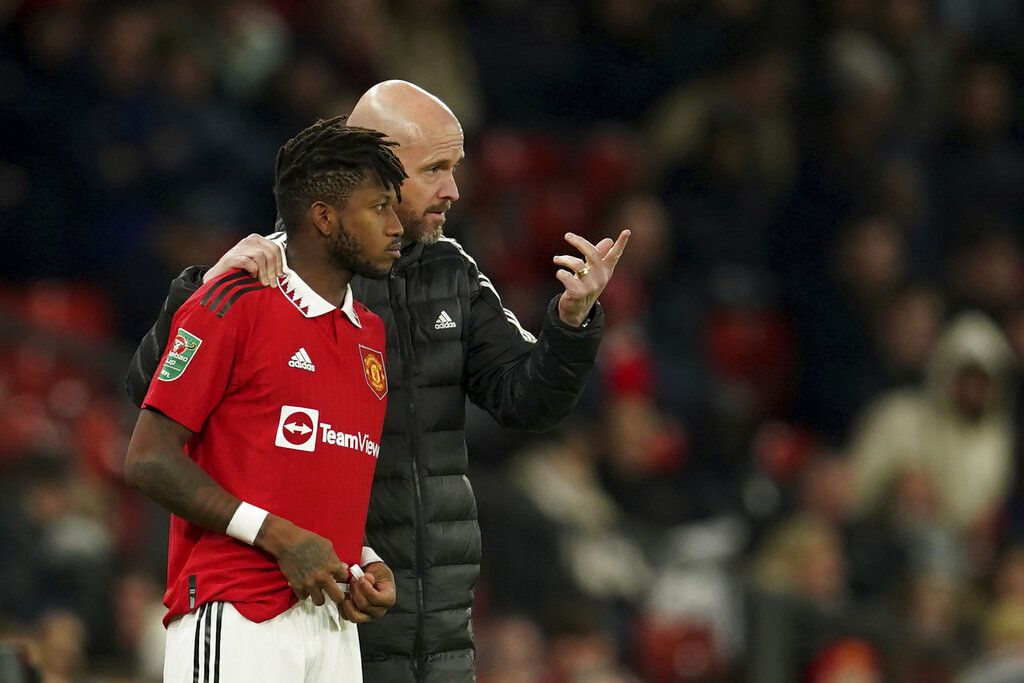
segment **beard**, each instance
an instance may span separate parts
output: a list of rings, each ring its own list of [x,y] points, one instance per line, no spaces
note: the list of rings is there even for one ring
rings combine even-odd
[[[342,225],[336,234],[335,238],[330,241],[327,253],[328,258],[332,265],[345,271],[371,279],[381,279],[387,276],[391,269],[390,263],[386,266],[378,266],[362,255],[360,246],[348,231]]]
[[[419,242],[428,245],[435,243],[443,236],[444,222],[434,227],[428,222],[428,218],[422,214],[417,215],[410,211],[403,211],[399,204],[398,215],[404,231],[403,241],[407,243]],[[450,208],[450,204],[446,207],[438,207],[433,210],[441,210],[446,211]]]

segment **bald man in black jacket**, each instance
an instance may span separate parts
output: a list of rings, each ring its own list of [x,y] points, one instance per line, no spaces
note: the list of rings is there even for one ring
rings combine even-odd
[[[463,157],[463,133],[456,117],[441,100],[410,83],[390,80],[373,87],[357,102],[348,124],[381,130],[400,145],[395,150],[408,174],[398,211],[404,230],[402,254],[388,278],[378,281],[357,277],[352,280],[353,295],[383,319],[387,332],[388,409],[367,523],[367,542],[394,571],[398,602],[386,617],[359,625],[365,681],[463,682],[475,680],[474,651],[470,622],[473,587],[479,574],[480,540],[476,503],[467,475],[468,459],[464,433],[466,397],[488,412],[503,426],[541,432],[553,428],[573,410],[594,363],[604,319],[597,301],[624,250],[630,232],[594,244],[567,232],[566,241],[580,253],[554,256],[565,291],[549,302],[539,338],[523,329],[512,312],[504,308],[494,286],[457,242],[442,235],[446,213],[459,198],[454,172]],[[126,387],[135,403],[141,402],[166,344],[172,314],[204,280],[232,268],[243,268],[270,286],[280,271],[280,248],[265,238],[250,234],[212,268],[190,267],[175,281],[158,321],[141,343],[130,368]]]

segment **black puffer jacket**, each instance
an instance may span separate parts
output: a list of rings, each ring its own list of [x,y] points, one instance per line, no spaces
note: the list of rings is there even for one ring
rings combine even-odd
[[[512,313],[503,308],[491,282],[454,240],[444,239],[434,244],[407,246],[388,280],[353,279],[354,296],[383,318],[387,332],[388,407],[366,529],[368,542],[395,572],[398,602],[385,618],[359,627],[367,683],[415,681],[457,682],[474,680],[474,650],[470,624],[472,589],[479,573],[480,539],[475,499],[467,475],[468,460],[464,434],[466,396],[504,426],[532,430],[548,430],[564,418],[574,406],[595,360],[603,319],[599,305],[583,328],[575,329],[563,324],[557,316],[557,298],[548,306],[539,340],[521,328]],[[202,268],[189,268],[174,282],[158,322],[142,341],[129,371],[127,386],[131,399],[140,405],[167,340],[172,314],[201,282]]]

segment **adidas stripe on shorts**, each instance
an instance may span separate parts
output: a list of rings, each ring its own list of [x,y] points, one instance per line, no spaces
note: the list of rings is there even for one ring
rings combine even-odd
[[[168,626],[163,680],[168,683],[294,682],[321,682],[358,683],[362,681],[360,654],[356,625],[342,619],[329,601],[319,608],[308,597],[273,619],[260,623],[248,621],[228,602],[206,603]]]

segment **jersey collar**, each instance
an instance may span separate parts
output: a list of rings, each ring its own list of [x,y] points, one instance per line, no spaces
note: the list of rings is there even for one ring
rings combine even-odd
[[[310,318],[317,317],[335,310],[335,306],[316,293],[309,285],[305,283],[297,273],[288,267],[284,248],[286,243],[285,233],[281,232],[267,236],[281,248],[284,274],[278,277],[278,289],[305,317]],[[361,322],[355,310],[353,293],[350,285],[346,285],[345,295],[340,309],[357,328],[361,328]]]

